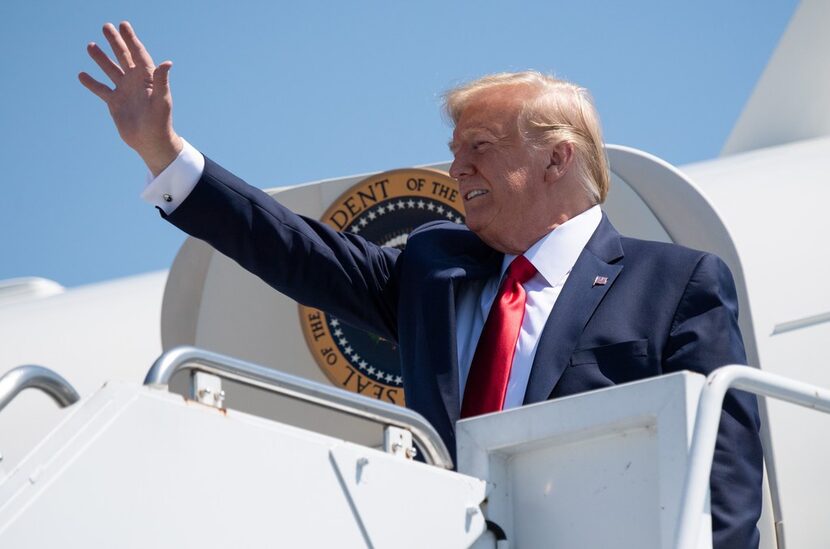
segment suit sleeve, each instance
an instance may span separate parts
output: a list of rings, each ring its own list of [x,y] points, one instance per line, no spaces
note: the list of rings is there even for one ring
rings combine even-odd
[[[761,511],[762,451],[758,432],[760,423],[756,398],[749,393],[731,390],[726,395],[720,422],[710,482],[714,548],[754,548],[758,546],[759,536],[756,526]],[[737,321],[738,309],[736,290],[729,268],[716,256],[704,255],[698,262],[689,280],[674,317],[664,362],[665,372],[689,370],[707,375],[718,367],[729,364],[746,364],[745,352]]]
[[[198,183],[185,200],[169,216],[161,212],[164,218],[190,235],[205,241],[274,288],[303,304],[325,310],[352,325],[397,341],[397,279],[396,266],[399,250],[380,247],[354,234],[338,232],[322,223],[295,214],[262,191],[247,184],[206,157],[204,171]]]

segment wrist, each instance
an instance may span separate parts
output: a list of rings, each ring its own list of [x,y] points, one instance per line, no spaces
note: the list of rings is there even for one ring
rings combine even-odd
[[[177,134],[173,133],[170,137],[157,144],[153,147],[144,149],[138,152],[155,178],[176,159],[183,148],[183,144],[181,139]]]

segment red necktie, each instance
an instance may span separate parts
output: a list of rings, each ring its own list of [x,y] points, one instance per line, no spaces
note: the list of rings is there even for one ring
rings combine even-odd
[[[481,334],[471,365],[465,388],[460,417],[464,418],[501,410],[503,407],[514,354],[525,311],[526,293],[522,285],[536,274],[536,268],[523,256],[517,256],[509,266],[505,280],[491,308]]]

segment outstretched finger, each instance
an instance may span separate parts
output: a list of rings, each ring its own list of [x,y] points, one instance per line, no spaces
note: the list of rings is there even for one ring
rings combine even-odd
[[[107,102],[112,91],[109,87],[99,82],[85,72],[81,72],[78,76],[80,83],[105,102]]]
[[[140,65],[147,67],[153,67],[153,61],[150,55],[138,38],[129,22],[124,21],[119,25],[120,33],[129,50],[134,63]]]
[[[122,69],[108,57],[108,56],[96,43],[91,43],[87,45],[87,50],[90,56],[110,79],[117,85],[124,73]]]
[[[123,70],[133,67],[134,65],[131,55],[122,37],[111,23],[104,24],[103,31],[104,35]]]

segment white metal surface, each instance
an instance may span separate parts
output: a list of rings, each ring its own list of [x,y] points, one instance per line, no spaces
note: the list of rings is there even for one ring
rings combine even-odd
[[[72,414],[0,483],[0,546],[7,548],[42,547],[390,547],[468,547],[485,529],[481,514],[468,516],[467,508],[477,508],[485,495],[483,481],[434,467],[394,457],[375,450],[231,410],[217,410],[157,389],[124,384],[109,384],[74,408]]]
[[[708,505],[709,480],[724,396],[730,388],[745,390],[755,394],[772,397],[830,414],[830,390],[814,386],[744,366],[733,365],[717,369],[708,376],[700,396],[689,461],[689,467],[685,479],[675,544],[678,549],[693,549],[697,548],[700,533],[699,524],[701,513]],[[817,438],[821,437],[821,433],[814,433]]]
[[[815,326],[818,330],[830,329],[830,287],[819,282],[830,267],[830,247],[823,245],[819,238],[830,230],[830,219],[825,212],[830,199],[830,177],[827,170],[827,160],[830,156],[830,136],[686,166],[682,171],[699,186],[703,194],[717,211],[739,255],[742,268],[740,280],[748,292],[756,337],[763,369],[771,368],[769,345],[775,339],[784,340],[795,331],[806,331]],[[788,371],[803,363],[798,360],[786,360]],[[787,345],[789,353],[799,352],[795,345]]]
[[[22,364],[41,364],[54,370],[70,381],[82,397],[92,394],[108,379],[140,382],[152,361],[161,353],[159,322],[166,272],[159,272],[70,289],[54,295],[7,304],[0,308],[0,375]],[[57,408],[47,395],[34,391],[24,391],[0,413],[0,451],[5,457],[4,464],[7,468],[20,461],[66,414],[67,410]]]
[[[615,547],[664,548],[672,546],[697,401],[705,377],[683,372],[460,421],[457,425],[459,471],[488,481],[487,517],[505,530],[512,547]],[[708,509],[701,512],[701,547],[712,546]]]
[[[54,281],[40,277],[24,277],[4,280],[0,280],[0,307],[12,304],[39,299],[62,293],[66,290],[62,285]]]
[[[432,475],[423,473],[424,466],[417,467],[417,475],[399,465],[407,462],[379,452],[369,451],[364,447],[344,443],[330,450],[331,460],[354,511],[355,516],[374,548],[414,547],[469,547],[484,530],[484,518],[479,506],[484,498],[485,485],[482,481],[447,471],[439,471],[445,474]]]

